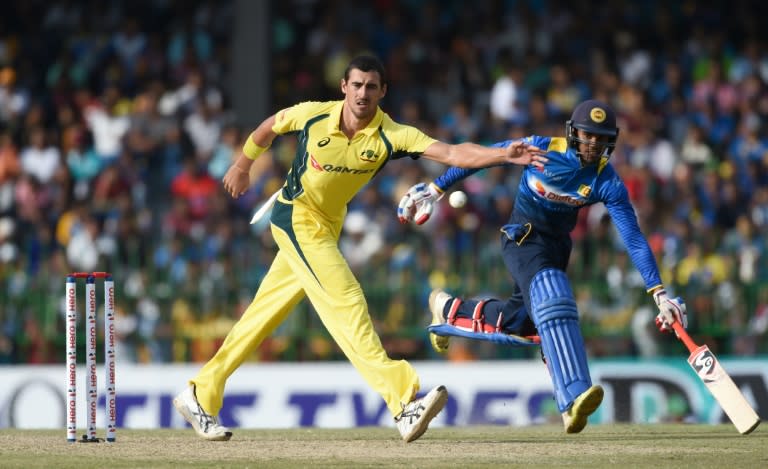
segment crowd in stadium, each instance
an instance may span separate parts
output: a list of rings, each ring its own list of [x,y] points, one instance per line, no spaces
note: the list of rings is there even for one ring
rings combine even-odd
[[[610,160],[627,184],[642,227],[651,242],[669,290],[687,299],[691,331],[722,354],[748,356],[768,352],[768,50],[759,20],[766,7],[759,2],[736,3],[725,17],[716,4],[628,1],[593,8],[589,2],[456,2],[380,0],[369,2],[270,1],[272,111],[306,100],[339,99],[339,80],[349,59],[363,51],[376,53],[387,66],[389,90],[383,104],[385,112],[444,141],[488,143],[531,134],[560,136],[575,104],[592,96],[612,104],[619,114],[619,145]],[[109,270],[118,286],[119,360],[142,362],[205,361],[251,299],[275,248],[265,224],[248,225],[254,207],[280,185],[295,151],[291,139],[280,139],[265,157],[274,164],[256,176],[254,188],[235,202],[224,193],[219,182],[247,132],[233,111],[230,87],[232,24],[237,1],[156,1],[14,2],[0,18],[0,363],[53,363],[63,361],[63,283],[67,272]],[[391,356],[433,358],[424,327],[429,320],[425,301],[432,287],[505,296],[510,281],[499,255],[499,227],[506,222],[515,196],[518,170],[495,168],[478,173],[462,184],[471,202],[460,210],[443,203],[433,220],[421,227],[399,225],[395,212],[399,197],[415,182],[428,181],[444,169],[432,164],[395,161],[352,203],[340,244],[368,295],[370,310]],[[654,306],[600,205],[584,211],[576,232],[570,271],[588,347],[594,356],[655,356],[680,345],[653,328]],[[337,359],[340,353],[304,303],[253,360]],[[513,358],[527,352],[492,345],[457,341],[449,360]]]

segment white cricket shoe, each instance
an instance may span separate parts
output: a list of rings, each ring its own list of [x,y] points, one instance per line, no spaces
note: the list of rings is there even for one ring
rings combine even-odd
[[[428,300],[429,306],[432,316],[432,321],[430,325],[437,325],[444,324],[446,321],[443,315],[445,305],[452,297],[447,293],[441,290],[433,290],[430,295]],[[445,336],[440,336],[430,332],[429,336],[432,347],[437,353],[446,353],[449,345],[449,337]]]
[[[179,412],[192,426],[197,434],[204,439],[212,441],[226,441],[231,438],[232,432],[226,427],[219,424],[217,417],[211,415],[203,410],[196,398],[194,385],[190,385],[173,400],[173,404]]]
[[[403,410],[395,419],[397,427],[403,439],[407,443],[416,440],[426,431],[432,419],[440,413],[447,401],[448,397],[448,393],[445,387],[441,385],[431,390],[422,398],[414,400],[404,406]]]

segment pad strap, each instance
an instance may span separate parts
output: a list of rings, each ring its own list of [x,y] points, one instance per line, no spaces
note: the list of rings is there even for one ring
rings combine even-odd
[[[463,301],[457,297],[451,300],[446,320],[446,324],[459,329],[475,333],[489,333],[500,332],[500,328],[485,324],[485,318],[483,312],[483,307],[487,301],[480,301],[474,308],[472,318],[457,317],[457,313]],[[503,319],[500,314],[499,321]]]
[[[478,333],[492,333],[499,332],[494,327],[483,322],[478,322],[474,319],[464,318],[455,318],[452,324],[448,324],[449,326],[463,330]]]
[[[504,315],[499,313],[495,326],[485,323],[485,317],[483,310],[488,300],[483,300],[478,302],[473,309],[472,318],[461,317],[457,317],[458,310],[462,304],[462,300],[458,298],[454,298],[450,300],[445,327],[437,330],[444,330],[449,332],[444,333],[437,333],[432,331],[433,325],[429,328],[431,332],[436,333],[436,335],[460,335],[465,337],[476,338],[482,334],[501,334],[502,336],[523,337],[512,334],[506,334],[503,330]],[[502,338],[500,341],[493,339],[483,338],[481,339],[499,343],[507,343],[508,341]],[[450,332],[455,329],[459,329],[462,333],[454,333]],[[527,336],[536,338],[535,343],[539,343],[538,336]],[[466,332],[475,334],[470,336],[463,334]]]
[[[461,298],[453,298],[451,301],[451,306],[450,306],[448,314],[446,318],[446,322],[451,325],[453,325],[457,319],[456,316],[460,306],[461,306],[462,302]]]
[[[472,324],[472,328],[473,332],[485,332],[485,324],[483,312],[483,307],[486,301],[479,301],[476,305],[473,311]],[[493,330],[490,331],[493,332]]]
[[[557,269],[548,269],[540,272],[533,278],[530,289],[532,316],[540,336],[542,349],[553,383],[556,401],[560,412],[564,412],[572,405],[574,400],[592,385],[587,362],[585,347],[579,326],[576,303],[565,272]]]

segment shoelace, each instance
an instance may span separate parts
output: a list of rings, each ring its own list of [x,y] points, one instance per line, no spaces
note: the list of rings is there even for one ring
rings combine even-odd
[[[213,426],[217,426],[218,424],[216,417],[210,415],[205,412],[202,408],[198,402],[197,406],[198,412],[195,413],[200,423],[203,428],[203,432],[207,433],[209,428]]]
[[[409,418],[408,423],[413,423],[413,418],[417,419],[420,418],[421,412],[426,408],[422,405],[422,401],[421,399],[409,405],[403,406],[403,410],[399,416],[398,421],[402,420],[405,418]]]

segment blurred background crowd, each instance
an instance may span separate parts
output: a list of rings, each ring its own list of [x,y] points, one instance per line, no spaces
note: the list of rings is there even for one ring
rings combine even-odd
[[[611,160],[626,183],[669,290],[687,300],[692,333],[722,355],[749,356],[768,353],[768,46],[760,21],[768,10],[765,2],[615,1],[596,7],[589,1],[530,0],[462,1],[397,0],[354,1],[286,0],[269,2],[269,43],[252,46],[269,48],[270,113],[303,100],[340,99],[339,80],[349,59],[361,52],[376,53],[388,67],[389,90],[382,107],[389,115],[444,141],[489,143],[532,134],[563,136],[565,123],[577,102],[594,96],[612,104],[620,116],[620,142]],[[278,139],[252,176],[255,185],[242,199],[230,200],[219,182],[249,129],[233,109],[231,82],[251,78],[232,76],[233,23],[242,2],[236,0],[24,1],[4,4],[0,30],[0,363],[51,363],[64,361],[64,279],[72,271],[111,271],[117,283],[118,359],[143,363],[207,360],[251,299],[275,252],[266,223],[247,224],[257,204],[281,185],[296,145],[291,137]],[[424,328],[429,320],[426,304],[431,288],[441,287],[466,296],[506,296],[512,287],[500,256],[499,227],[506,222],[514,200],[520,170],[496,168],[480,171],[457,187],[469,193],[470,203],[460,210],[443,203],[430,223],[420,227],[399,225],[394,209],[409,185],[436,177],[445,168],[423,161],[390,162],[351,204],[340,245],[362,284],[384,345],[393,357],[434,358]],[[681,345],[653,328],[654,306],[601,205],[581,210],[570,270],[587,343],[592,356],[654,356],[681,352]],[[305,301],[253,357],[253,361],[338,359],[341,355]],[[447,359],[462,360],[529,357],[533,351],[457,340]]]

